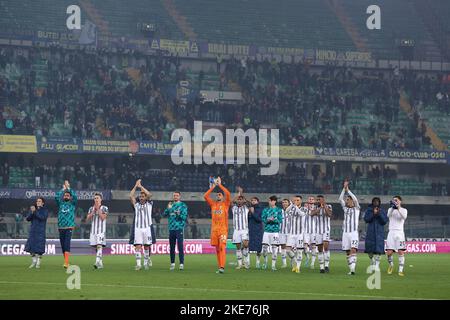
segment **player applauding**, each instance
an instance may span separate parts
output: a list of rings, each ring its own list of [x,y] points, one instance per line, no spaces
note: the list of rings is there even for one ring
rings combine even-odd
[[[344,213],[343,229],[342,242],[342,250],[346,251],[347,256],[347,260],[350,270],[348,274],[354,276],[356,267],[357,259],[357,252],[359,243],[358,222],[359,224],[360,207],[359,203],[356,197],[349,189],[349,182],[344,180],[344,187],[340,195],[339,200],[343,209]],[[344,194],[347,193],[347,196],[344,201]]]
[[[210,206],[212,218],[211,233],[210,242],[211,240],[211,245],[216,247],[216,256],[219,269],[215,272],[220,274],[224,273],[224,269],[226,261],[226,245],[228,233],[228,213],[231,201],[231,195],[228,189],[223,186],[219,176],[211,185],[210,189],[204,194],[204,198]],[[214,200],[209,196],[217,185],[221,190],[216,195],[216,200]]]
[[[263,254],[264,260],[263,269],[267,269],[268,259],[268,249],[271,245],[272,253],[272,271],[276,271],[277,254],[279,243],[279,236],[280,226],[282,222],[282,209],[276,206],[277,197],[273,195],[270,197],[268,202],[269,206],[264,209],[262,213],[262,220],[264,224],[263,245]]]

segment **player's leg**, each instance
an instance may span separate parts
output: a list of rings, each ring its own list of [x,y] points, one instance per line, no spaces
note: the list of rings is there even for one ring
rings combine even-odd
[[[287,267],[287,263],[286,246],[286,242],[285,235],[280,235],[280,240],[282,240],[282,242],[280,246],[280,251],[282,262],[282,267],[280,268],[285,268]]]
[[[35,266],[38,270],[40,267],[41,261],[42,255],[43,254],[39,253],[37,254],[36,255],[36,266]]]
[[[315,243],[315,236],[313,236],[313,240],[311,244],[311,263],[310,268],[313,269],[314,269],[314,266],[318,253],[317,245]]]
[[[256,252],[256,261],[255,265],[256,269],[259,269],[260,267],[260,260],[262,253],[262,249],[261,247],[261,251]]]
[[[310,234],[306,233],[304,236],[304,251],[306,259],[305,260],[305,267],[308,267],[311,260],[310,241]]]
[[[294,260],[295,258],[295,253],[294,249],[290,246],[287,245],[285,251],[286,249],[286,254],[289,258],[291,262],[291,268],[292,272],[295,272]]]
[[[398,252],[398,256],[399,266],[398,273],[400,276],[404,276],[403,269],[404,271],[405,257],[405,250],[399,250]]]
[[[350,270],[352,275],[355,273],[357,261],[357,252],[359,244],[359,236],[358,232],[353,232],[350,234],[351,242],[351,251],[350,255],[351,265],[351,270]]]
[[[380,271],[380,265],[381,255],[379,253],[375,253],[373,256],[374,264],[374,270],[376,271]]]
[[[217,265],[218,269],[220,269],[221,259],[220,255],[219,236],[216,231],[212,231],[211,233],[210,240],[211,245],[215,247],[216,251],[216,255]],[[220,271],[218,270],[216,273],[217,273]]]
[[[279,247],[279,235],[275,233],[275,234],[272,235],[271,243],[272,255],[272,271],[276,271],[276,265]]]
[[[270,240],[269,239],[269,233],[265,232],[264,232],[263,236],[262,247],[262,254],[264,261],[262,268],[265,269],[267,268],[268,262],[268,252]]]
[[[296,267],[295,271],[296,273],[300,273],[301,265],[303,257],[304,245],[304,240],[303,242],[304,236],[302,235],[300,235],[296,244]]]
[[[247,240],[244,239],[242,243],[242,247],[243,247],[242,251],[244,263],[244,267],[247,269],[248,269],[250,265],[249,246],[249,241],[247,236]]]
[[[233,233],[232,240],[233,243],[236,247],[236,253],[237,265],[236,269],[241,269],[242,265],[242,259],[241,240],[240,231],[236,230],[235,229]]]
[[[242,256],[241,243],[235,243],[236,247],[236,251],[237,265],[236,269],[241,269],[242,265]]]
[[[103,268],[103,263],[102,259],[103,255],[103,246],[102,244],[98,244],[96,249],[96,262],[99,268]]]
[[[327,236],[326,241],[324,238],[323,243],[324,263],[325,271],[327,274],[329,271],[330,258],[329,243],[329,239]]]
[[[387,273],[390,274],[392,274],[394,265],[393,258],[393,252],[395,252],[391,249],[387,249],[386,252],[387,259],[388,263],[388,269]]]
[[[350,273],[353,274],[355,273],[357,261],[357,249],[352,247],[350,253]]]
[[[135,269],[140,271],[141,267],[142,249],[142,244],[135,244],[135,253],[136,265]],[[135,242],[139,242],[137,240],[137,235],[140,230],[136,229],[135,234]]]
[[[290,235],[290,233],[287,238],[286,247],[286,254],[290,259],[292,272],[295,272],[296,267],[294,266],[295,250],[296,238],[294,235]]]
[[[175,266],[175,254],[176,236],[176,231],[174,230],[169,230],[169,238],[170,256],[170,270],[174,270]]]
[[[220,235],[219,243],[219,247],[220,265],[219,272],[223,274],[224,270],[226,262],[226,247],[227,237],[226,233],[224,233]]]
[[[393,255],[394,251],[396,248],[395,242],[394,239],[394,235],[392,231],[388,233],[386,244],[386,252],[388,263],[388,269],[387,273],[390,274],[392,274],[394,266]]]
[[[396,239],[397,238],[396,248],[398,252],[399,269],[398,272],[399,276],[404,276],[403,269],[404,271],[405,257],[406,248],[405,243],[405,237],[403,232],[398,232]]]
[[[32,259],[32,263],[29,267],[29,269],[34,268],[36,266],[36,262],[37,258],[35,257],[38,256],[34,253],[30,253]]]
[[[324,243],[317,245],[318,251],[318,256],[320,271],[320,273],[325,273],[324,261],[323,244]]]
[[[70,229],[63,229],[63,233],[62,240],[63,243],[62,248],[64,255],[64,261],[65,259],[64,266],[66,268],[68,268],[69,264],[70,251],[70,247],[72,234],[72,230]]]
[[[150,244],[144,244],[144,268],[147,269],[149,268],[150,264]]]
[[[176,240],[178,245],[179,257],[179,261],[180,265],[179,268],[180,270],[184,270],[184,237],[183,230],[177,230],[176,233]]]

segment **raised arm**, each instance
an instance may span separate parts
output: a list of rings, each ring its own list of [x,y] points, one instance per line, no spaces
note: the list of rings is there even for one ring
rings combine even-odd
[[[104,206],[103,206],[99,209],[101,209],[99,212],[99,216],[102,221],[106,219],[109,212],[109,211],[108,207]]]
[[[139,179],[135,184],[135,185],[131,191],[130,192],[129,197],[131,202],[133,206],[134,207],[136,203],[135,194],[136,190],[138,186],[138,181],[140,181]]]
[[[343,208],[345,207],[344,194],[345,196],[345,188],[343,188],[341,193],[338,199],[338,200]]]
[[[75,205],[76,207],[78,199],[76,194],[75,190],[74,190],[70,188],[68,190],[72,197],[72,201],[73,205]]]
[[[143,186],[141,185],[143,184],[139,184],[139,186],[142,192],[144,192],[146,195],[147,199],[149,199],[151,195],[151,192],[148,190]]]
[[[393,208],[389,208],[387,213],[387,217],[390,218],[392,217],[393,213]]]
[[[403,220],[406,220],[407,216],[407,209],[403,208],[401,208],[398,210],[399,214]],[[404,209],[405,210],[400,210],[400,209]]]
[[[332,206],[327,204],[325,204],[324,207],[324,211],[326,216],[331,217],[332,217],[333,212],[332,210]]]
[[[58,206],[61,204],[62,200],[62,196],[64,192],[64,188],[60,190],[61,191],[56,192],[55,196],[55,200]]]
[[[355,205],[355,207],[360,208],[360,206],[357,198],[349,189],[348,192],[349,195],[352,199]]]
[[[187,207],[185,203],[182,203],[180,206],[180,211],[178,215],[177,213],[176,219],[181,220],[186,220],[187,216]]]
[[[210,205],[214,203],[214,201],[210,196],[211,192],[214,190],[215,186],[214,184],[204,195],[204,198],[206,202]]]
[[[230,191],[226,188],[220,183],[218,185],[220,189],[224,192],[225,196],[225,203],[231,203],[231,195]]]

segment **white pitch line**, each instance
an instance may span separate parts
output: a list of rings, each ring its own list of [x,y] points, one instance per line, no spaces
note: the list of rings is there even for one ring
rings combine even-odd
[[[211,291],[220,292],[246,293],[265,294],[284,294],[301,295],[318,296],[341,297],[346,297],[380,299],[384,299],[413,300],[440,300],[442,299],[419,298],[404,297],[369,295],[336,294],[330,293],[319,293],[297,292],[264,291],[252,290],[238,290],[230,289],[198,288],[176,287],[147,286],[131,285],[100,284],[81,284],[81,286],[104,287],[130,288],[149,289],[159,289],[174,290],[183,290],[200,291],[207,292]],[[37,282],[30,282],[8,281],[0,281],[0,284],[14,284],[37,285],[54,285],[63,286],[63,283]]]

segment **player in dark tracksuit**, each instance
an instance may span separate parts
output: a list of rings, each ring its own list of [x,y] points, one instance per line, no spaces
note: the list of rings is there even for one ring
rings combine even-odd
[[[187,217],[187,207],[185,203],[180,201],[181,197],[181,193],[177,191],[173,193],[173,202],[169,202],[168,207],[164,211],[162,215],[164,216],[168,216],[169,238],[170,250],[170,257],[171,263],[170,270],[174,270],[175,266],[175,247],[178,243],[179,258],[180,262],[179,270],[184,270],[184,247],[183,243],[184,239],[184,228],[186,223]]]

